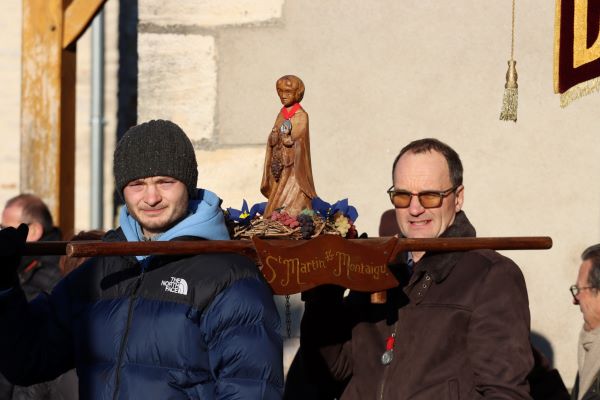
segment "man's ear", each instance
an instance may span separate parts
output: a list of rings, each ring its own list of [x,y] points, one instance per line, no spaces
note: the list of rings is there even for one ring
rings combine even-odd
[[[28,235],[26,241],[29,242],[34,242],[38,241],[42,238],[44,229],[42,225],[38,222],[33,222],[29,224],[29,230]]]
[[[455,212],[458,213],[462,209],[464,198],[464,187],[465,186],[461,185],[456,189],[455,200]]]

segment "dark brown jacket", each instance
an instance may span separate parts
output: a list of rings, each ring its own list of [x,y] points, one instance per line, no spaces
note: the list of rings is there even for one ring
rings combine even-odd
[[[388,400],[473,399],[531,399],[526,378],[533,365],[529,336],[530,321],[526,288],[521,271],[511,260],[493,251],[479,251],[427,254],[414,266],[414,272],[409,280],[406,263],[395,266],[395,273],[404,287],[388,291],[387,305],[370,305],[368,294],[352,293],[342,303],[338,296],[322,288],[308,296],[302,326],[301,346],[308,369],[315,381],[332,377],[337,380],[350,379],[341,400],[384,399]],[[462,211],[443,237],[475,236],[475,232]],[[393,361],[387,366],[382,365],[381,357],[385,350],[386,340],[394,331],[396,335]]]

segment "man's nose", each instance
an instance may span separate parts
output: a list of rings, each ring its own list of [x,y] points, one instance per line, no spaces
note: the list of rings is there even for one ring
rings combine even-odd
[[[573,301],[574,306],[575,305],[579,305],[578,295],[576,296],[574,296],[572,301]]]
[[[425,209],[421,204],[417,195],[413,195],[410,202],[409,207],[409,211],[411,215],[416,216],[420,215],[421,214],[425,211]]]
[[[146,196],[145,194],[144,200],[148,205],[153,206],[154,206],[159,203],[162,199],[161,195],[157,189],[156,185],[148,185],[146,191]]]

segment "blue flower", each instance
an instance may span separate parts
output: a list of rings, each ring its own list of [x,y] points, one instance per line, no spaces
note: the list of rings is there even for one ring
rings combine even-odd
[[[318,197],[313,198],[311,203],[314,210],[325,220],[326,220],[334,215],[339,212],[341,213],[353,222],[355,222],[358,217],[358,213],[355,207],[349,205],[347,198],[339,201],[333,204],[333,205],[324,201]]]
[[[256,214],[264,215],[265,210],[267,205],[267,202],[260,202],[262,203],[257,203],[252,206],[250,210],[250,215],[253,219]]]
[[[324,201],[318,197],[312,198],[311,205],[313,209],[316,213],[317,213],[325,220],[329,217],[331,209],[331,204]]]
[[[347,198],[337,202],[332,205],[332,216],[339,212],[341,213],[353,222],[355,222],[358,217],[358,213],[355,207],[348,205],[348,200]]]
[[[242,208],[239,210],[232,208],[227,208],[227,211],[231,220],[240,224],[245,225],[249,224],[252,219],[258,214],[263,214],[266,207],[267,202],[258,203],[253,205],[251,209],[248,208],[247,200],[243,200]]]

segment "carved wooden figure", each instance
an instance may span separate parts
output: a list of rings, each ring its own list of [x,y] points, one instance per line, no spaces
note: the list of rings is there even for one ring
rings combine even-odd
[[[269,199],[265,213],[265,217],[269,217],[273,211],[281,208],[290,215],[296,216],[305,208],[311,208],[311,199],[316,197],[312,174],[310,154],[309,129],[308,115],[300,104],[304,94],[304,84],[298,77],[291,75],[286,75],[277,80],[276,86],[277,92],[283,106],[277,117],[268,139],[261,187],[262,194]]]

